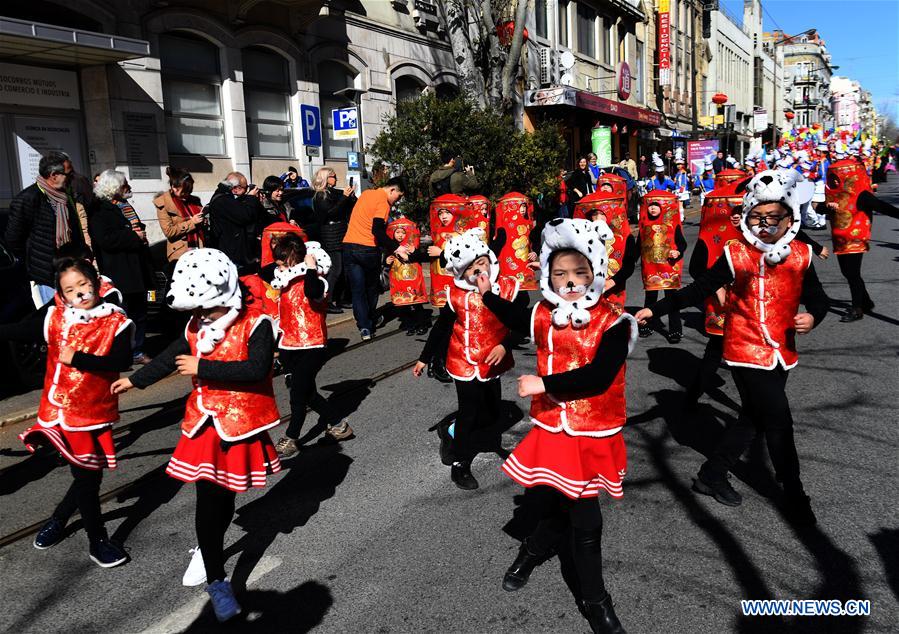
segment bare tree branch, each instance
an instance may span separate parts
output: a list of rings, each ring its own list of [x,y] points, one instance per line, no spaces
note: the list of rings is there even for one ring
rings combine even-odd
[[[520,60],[523,41],[524,22],[527,16],[528,0],[518,0],[513,34],[509,53],[502,70],[501,83],[502,104],[504,109],[509,109],[512,105],[514,90],[514,85]]]
[[[484,79],[476,62],[474,54],[474,46],[471,40],[463,0],[448,0],[438,4],[442,6],[449,36],[453,57],[460,74],[460,81],[463,92],[482,107],[487,105],[486,94]]]

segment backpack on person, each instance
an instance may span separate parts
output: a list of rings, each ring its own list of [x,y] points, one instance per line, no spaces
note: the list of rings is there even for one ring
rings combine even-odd
[[[445,178],[434,182],[431,185],[435,197],[446,194],[452,193],[451,188],[451,181],[452,175],[456,172],[453,172]]]

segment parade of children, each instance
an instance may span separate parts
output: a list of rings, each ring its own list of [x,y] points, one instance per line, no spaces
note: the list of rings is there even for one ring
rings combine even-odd
[[[190,612],[200,625],[245,624],[252,631],[307,631],[319,625],[330,607],[381,615],[393,600],[433,627],[410,621],[395,631],[588,631],[604,634],[642,631],[639,610],[659,600],[659,587],[669,588],[671,603],[682,593],[707,612],[739,610],[739,599],[775,596],[764,588],[766,569],[742,541],[759,540],[758,518],[765,517],[767,546],[791,562],[802,543],[815,557],[834,556],[822,531],[848,525],[849,506],[834,507],[833,481],[821,472],[851,468],[819,460],[815,442],[831,433],[806,392],[819,389],[820,408],[867,408],[865,392],[832,405],[827,390],[810,382],[839,350],[818,329],[832,311],[824,331],[853,328],[868,334],[896,324],[873,309],[885,275],[867,260],[876,215],[897,218],[896,208],[875,194],[864,163],[865,145],[815,138],[802,145],[748,153],[743,164],[700,154],[695,179],[679,145],[666,163],[657,152],[642,168],[656,170],[639,202],[638,221],[627,218],[632,184],[590,155],[551,208],[522,188],[489,196],[443,193],[416,207],[402,201],[409,189],[398,167],[385,186],[352,199],[356,245],[341,257],[285,218],[264,227],[253,272],[240,270],[224,251],[192,242],[171,264],[161,301],[180,329],[132,373],[134,327],[115,288],[85,243],[58,245],[53,298],[26,317],[0,326],[0,342],[31,342],[47,349],[36,419],[16,435],[23,455],[50,455],[69,470],[65,494],[30,532],[35,550],[56,549],[69,568],[81,559],[96,575],[139,574],[191,596]],[[161,572],[144,545],[131,549],[105,526],[129,511],[103,508],[128,498],[131,488],[103,488],[104,469],[127,471],[121,426],[126,412],[129,435],[152,423],[159,442],[157,476],[177,488],[156,506],[141,499],[149,519],[166,504],[180,504],[159,534],[187,557]],[[332,256],[352,262],[351,288],[379,305],[362,328],[340,310],[331,284]],[[317,621],[286,628],[265,625],[273,610],[300,612],[319,599],[326,604]],[[473,628],[462,602],[466,592],[504,616]],[[267,574],[284,575],[289,567],[304,595],[252,588]],[[250,555],[233,532],[271,523],[272,538]],[[164,405],[178,420],[133,413],[156,407],[161,384],[182,390]],[[684,579],[694,565],[705,571],[707,587],[694,591]],[[349,575],[321,555],[324,542],[347,561]],[[741,596],[714,594],[737,577]],[[294,190],[303,178],[291,167],[282,178]],[[824,234],[815,211],[825,212],[831,231]],[[329,594],[331,585],[348,589],[351,599]],[[187,621],[159,631],[191,630]],[[824,171],[822,146],[834,155]]]

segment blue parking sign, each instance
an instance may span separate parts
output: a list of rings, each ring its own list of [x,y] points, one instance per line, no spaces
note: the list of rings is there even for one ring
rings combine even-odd
[[[320,109],[316,106],[303,104],[301,107],[301,121],[303,145],[310,146],[322,146],[322,141],[321,126]]]
[[[354,139],[358,138],[358,111],[356,107],[335,109],[331,111],[333,128],[333,134],[335,139]]]

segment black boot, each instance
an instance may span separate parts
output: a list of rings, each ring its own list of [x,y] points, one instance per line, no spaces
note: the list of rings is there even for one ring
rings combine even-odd
[[[817,523],[817,519],[810,505],[810,498],[801,490],[791,492],[785,490],[784,503],[782,509],[784,518],[793,526],[799,528],[805,528],[813,526]]]
[[[710,476],[701,468],[697,476],[693,481],[693,490],[699,493],[710,496],[720,503],[729,506],[739,506],[742,502],[742,497],[731,485],[726,474],[724,477]]]
[[[607,594],[603,600],[598,602],[584,601],[579,601],[579,609],[588,622],[594,634],[625,634],[625,631],[615,613],[610,594]]]
[[[451,425],[451,421],[447,421],[447,422],[439,424],[436,431],[440,441],[439,453],[442,464],[446,466],[450,466],[454,463],[455,458],[452,452],[452,438],[449,433],[449,426]]]
[[[428,375],[443,383],[451,383],[452,379],[447,372],[445,365],[445,358],[440,356],[434,356],[431,361],[428,368]]]
[[[510,592],[517,591],[526,585],[534,568],[547,560],[552,553],[547,553],[542,555],[534,554],[528,549],[528,541],[526,538],[521,545],[517,557],[505,573],[502,584],[503,589]]]
[[[457,461],[451,465],[451,478],[458,488],[466,490],[473,490],[478,488],[479,484],[472,474],[470,469],[471,461]]]
[[[853,307],[845,313],[840,319],[839,321],[843,323],[848,323],[860,320],[863,318],[864,312],[861,307]]]

